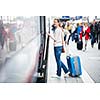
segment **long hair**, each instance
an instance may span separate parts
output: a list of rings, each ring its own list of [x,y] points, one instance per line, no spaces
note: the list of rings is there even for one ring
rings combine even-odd
[[[59,26],[61,26],[60,21],[60,20],[56,18],[54,19],[55,21],[56,19],[59,24]]]

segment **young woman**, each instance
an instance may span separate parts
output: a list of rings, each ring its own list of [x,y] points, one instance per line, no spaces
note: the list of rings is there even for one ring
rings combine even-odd
[[[68,72],[68,69],[67,68],[63,63],[61,60],[62,47],[64,46],[64,36],[62,31],[62,27],[61,29],[59,21],[58,19],[54,19],[54,24],[56,28],[54,33],[54,37],[53,37],[49,34],[48,34],[54,41],[54,53],[57,65],[57,72],[55,76],[53,77],[60,78],[61,76],[61,67],[63,69],[65,74],[64,76],[65,78]]]
[[[83,29],[83,50],[84,52],[87,48],[87,43],[89,38],[90,30],[90,26],[89,28],[88,23],[85,23]]]

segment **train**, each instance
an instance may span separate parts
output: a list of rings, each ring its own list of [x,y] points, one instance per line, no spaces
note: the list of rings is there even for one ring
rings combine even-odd
[[[5,56],[5,60],[4,60],[3,64],[0,64],[0,76],[3,78],[0,78],[0,82],[7,83],[13,82],[15,83],[19,82],[18,83],[26,82],[33,83],[46,83],[47,81],[47,76],[48,58],[49,43],[49,39],[48,35],[45,34],[48,32],[50,32],[50,19],[45,16],[1,16],[0,19],[1,20],[4,22],[2,28],[3,26],[5,30],[8,37],[8,39],[4,44],[4,49],[2,49],[10,52],[5,53],[7,54],[2,56]],[[34,67],[26,68],[22,69],[18,69],[18,66],[21,66],[19,62],[16,60],[12,60],[16,58],[17,54],[21,55],[22,54],[18,52],[20,52],[29,45],[33,40],[34,42],[34,44],[32,44],[33,46],[36,45],[38,46],[38,49],[34,48],[33,47],[34,51],[30,51],[30,52],[34,52],[34,59],[33,57],[34,63]],[[17,76],[19,77],[22,73],[25,73],[22,75],[25,75],[22,77],[26,79],[17,78]],[[17,66],[15,70],[13,66]],[[38,43],[35,42],[37,38],[38,42]],[[9,57],[6,56],[10,55],[10,60]],[[17,71],[17,72],[14,73],[14,71]],[[16,63],[17,61],[18,63],[17,65]],[[25,66],[27,65],[21,64]],[[28,68],[29,70],[29,71],[27,70]],[[28,71],[27,72],[27,73],[24,72]],[[23,70],[22,72],[20,71]],[[7,77],[9,76],[10,78]],[[36,54],[35,52],[36,50]],[[15,63],[13,62],[15,61]],[[9,64],[10,62],[10,66]],[[2,60],[2,57],[1,58]]]

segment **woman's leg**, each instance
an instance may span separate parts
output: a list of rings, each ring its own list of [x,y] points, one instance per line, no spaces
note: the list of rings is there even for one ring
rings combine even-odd
[[[83,52],[85,49],[85,37],[83,37]]]
[[[64,71],[65,74],[68,73],[68,69],[67,68],[61,60],[61,66]]]
[[[61,62],[60,58],[62,49],[62,47],[54,47],[54,52],[56,60],[57,66],[57,75],[60,76],[61,76]]]
[[[85,51],[87,48],[87,44],[88,40],[85,40]]]

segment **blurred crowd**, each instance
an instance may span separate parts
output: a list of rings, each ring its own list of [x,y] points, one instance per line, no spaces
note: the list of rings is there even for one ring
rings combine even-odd
[[[91,23],[86,22],[72,23],[74,22],[65,21],[67,22],[64,21],[60,22],[60,28],[61,26],[63,33],[64,31],[64,39],[67,44],[69,44],[69,40],[75,41],[76,44],[78,41],[82,41],[83,43],[83,50],[84,52],[87,48],[87,44],[89,39],[91,40],[91,47],[93,48],[95,43],[98,43],[99,45],[100,37],[100,21],[93,20]],[[55,31],[56,28],[53,24],[52,26],[52,30]]]
[[[3,20],[0,20],[0,47],[3,51],[4,47],[7,49],[8,52],[10,48],[9,49],[9,44],[13,41],[14,43],[16,39],[15,38],[15,32],[18,31],[17,26],[14,22],[14,24],[8,24],[10,23],[4,24],[3,25]]]

